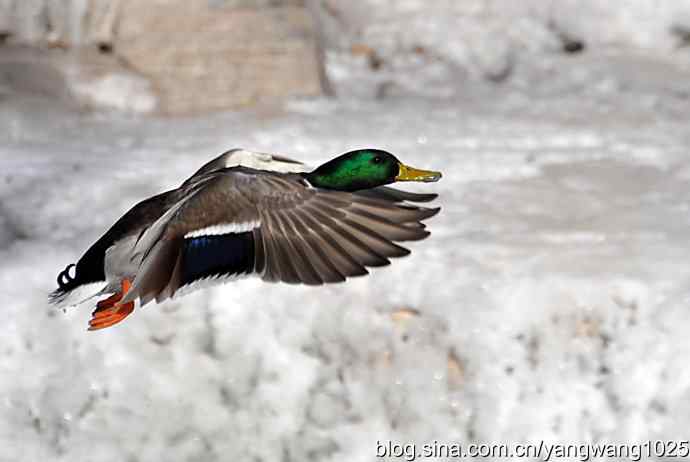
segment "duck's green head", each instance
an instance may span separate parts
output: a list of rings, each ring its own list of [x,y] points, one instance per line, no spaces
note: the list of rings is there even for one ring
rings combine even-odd
[[[345,191],[353,191],[372,188],[400,181],[436,182],[442,177],[440,172],[422,170],[407,166],[401,162],[394,156],[386,151],[375,149],[362,149],[346,153],[320,166],[315,170],[305,175],[310,184],[316,187]]]

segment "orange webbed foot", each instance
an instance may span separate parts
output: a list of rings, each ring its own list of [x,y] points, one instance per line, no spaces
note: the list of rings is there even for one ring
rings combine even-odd
[[[121,300],[123,296],[123,292],[118,292],[105,299],[98,301],[96,307],[98,308],[93,313],[107,309],[111,308],[117,304],[117,302]]]
[[[113,307],[94,311],[93,315],[90,321],[88,331],[97,330],[109,327],[120,322],[134,310],[134,301],[122,304],[117,304]]]
[[[121,284],[122,289],[121,292],[114,294],[107,298],[98,302],[96,310],[92,313],[92,317],[90,321],[88,331],[97,330],[109,327],[120,322],[134,310],[134,301],[123,303],[118,303],[126,294],[131,286],[130,280],[124,279]]]

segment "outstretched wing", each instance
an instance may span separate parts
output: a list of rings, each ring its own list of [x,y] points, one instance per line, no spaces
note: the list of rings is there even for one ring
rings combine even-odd
[[[349,193],[312,188],[299,175],[267,173],[245,168],[235,168],[217,171],[193,189],[177,207],[173,208],[148,230],[139,250],[143,255],[141,266],[125,301],[140,297],[142,305],[155,298],[160,301],[201,282],[215,282],[256,273],[264,280],[315,285],[343,281],[348,277],[367,274],[367,268],[390,264],[389,259],[409,254],[409,250],[395,243],[422,239],[429,235],[421,221],[435,215],[440,209],[418,207],[402,201],[406,193],[389,188],[379,193]],[[430,200],[429,196],[420,194],[419,201]]]

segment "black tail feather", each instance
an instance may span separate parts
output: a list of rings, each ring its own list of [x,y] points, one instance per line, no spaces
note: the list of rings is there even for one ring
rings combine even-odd
[[[76,288],[79,284],[76,277],[76,269],[74,277],[70,275],[70,271],[72,268],[76,268],[76,264],[73,263],[68,265],[65,269],[58,274],[57,279],[58,289],[57,289],[49,294],[49,301],[54,304],[60,303],[68,293]]]
[[[58,286],[60,291],[67,292],[73,289],[78,285],[76,282],[76,278],[70,275],[70,268],[76,268],[76,264],[72,263],[67,266],[63,271],[58,274],[57,279]]]

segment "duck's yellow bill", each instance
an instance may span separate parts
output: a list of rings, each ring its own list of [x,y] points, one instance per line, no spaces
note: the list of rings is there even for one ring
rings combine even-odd
[[[442,176],[441,172],[417,169],[400,163],[399,166],[399,172],[395,179],[397,181],[406,181],[429,182],[437,182]]]

